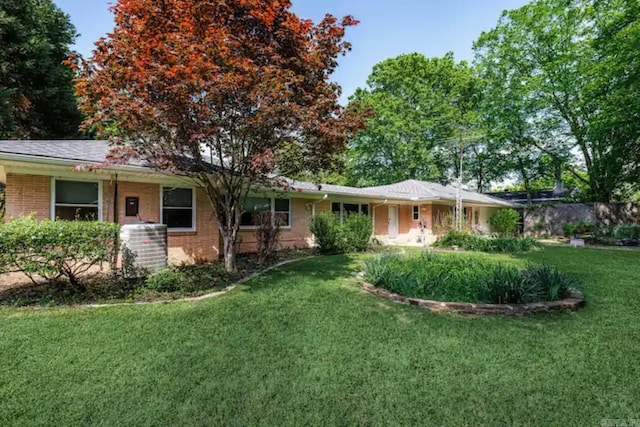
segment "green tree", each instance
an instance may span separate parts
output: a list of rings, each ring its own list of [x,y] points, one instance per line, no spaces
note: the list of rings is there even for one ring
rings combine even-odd
[[[580,171],[584,169],[591,199],[609,201],[617,189],[631,178],[628,171],[635,169],[634,159],[628,155],[631,134],[617,138],[610,120],[616,114],[606,113],[601,107],[612,67],[601,60],[604,55],[616,56],[617,50],[607,53],[595,43],[598,23],[606,17],[616,16],[622,10],[624,1],[612,1],[599,8],[594,6],[598,0],[537,0],[521,8],[504,12],[495,28],[483,34],[475,44],[476,62],[484,75],[491,75],[492,93],[498,94],[493,111],[503,111],[499,118],[507,123],[511,133],[506,139],[522,152],[536,149],[555,158],[556,162],[571,165],[567,168],[579,179],[584,179]]]
[[[471,67],[465,62],[456,63],[451,52],[442,58],[428,58],[418,53],[412,53],[385,60],[375,66],[367,81],[367,88],[359,88],[349,102],[370,106],[374,114],[367,122],[367,127],[361,131],[350,141],[346,162],[348,181],[356,185],[373,185],[390,183],[405,179],[416,179],[448,181],[455,167],[454,160],[455,144],[439,144],[443,141],[455,142],[455,136],[462,130],[467,131],[472,127],[474,118],[474,107],[477,101],[479,83]]]
[[[77,136],[82,117],[77,107],[72,80],[74,75],[70,67],[64,64],[70,53],[69,46],[73,43],[76,36],[75,29],[66,15],[49,0],[1,0],[0,5],[0,85],[0,138],[67,138]]]

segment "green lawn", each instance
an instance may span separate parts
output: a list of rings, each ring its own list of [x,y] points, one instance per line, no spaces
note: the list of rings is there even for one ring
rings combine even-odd
[[[272,272],[225,296],[200,302],[90,309],[0,309],[0,425],[219,425],[366,424],[389,425],[600,425],[602,419],[640,419],[640,251],[549,248],[525,256],[528,260],[550,263],[583,277],[588,306],[580,312],[522,318],[479,318],[433,315],[418,308],[394,304],[362,292],[352,276],[362,263],[362,257],[337,256],[301,261]]]

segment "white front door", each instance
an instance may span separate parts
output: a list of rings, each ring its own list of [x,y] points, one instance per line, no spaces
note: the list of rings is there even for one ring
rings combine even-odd
[[[391,239],[396,239],[398,236],[398,206],[394,206],[390,205],[388,208],[389,225],[388,228],[388,237]]]

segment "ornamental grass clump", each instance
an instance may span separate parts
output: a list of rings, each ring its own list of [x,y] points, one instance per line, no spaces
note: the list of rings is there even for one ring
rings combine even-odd
[[[512,253],[529,251],[539,246],[538,242],[534,239],[530,237],[519,237],[511,236],[491,237],[473,234],[465,232],[451,231],[440,238],[434,245],[437,247],[458,247],[467,251]]]
[[[366,281],[395,293],[410,297],[441,301],[509,304],[559,300],[565,298],[578,283],[575,279],[547,266],[533,265],[523,267],[516,264],[501,263],[482,256],[467,254],[444,254],[425,252],[416,255],[383,255],[367,261],[364,267],[364,277]]]

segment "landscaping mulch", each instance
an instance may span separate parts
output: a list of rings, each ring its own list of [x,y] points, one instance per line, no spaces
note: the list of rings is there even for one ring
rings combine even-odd
[[[180,299],[187,297],[195,297],[222,290],[228,286],[265,269],[284,261],[307,257],[313,254],[312,249],[289,249],[278,252],[262,265],[258,263],[255,254],[238,254],[237,259],[237,272],[232,274],[225,273],[222,260],[209,262],[192,266],[180,266],[183,268],[204,271],[210,281],[206,283],[199,283],[191,289],[171,292],[162,292],[146,288],[143,280],[129,281],[114,278],[107,269],[95,272],[90,276],[85,278],[85,289],[78,289],[63,281],[51,284],[43,280],[36,285],[22,273],[13,273],[0,276],[0,306],[49,306],[146,302]],[[201,280],[202,274],[194,274],[194,280]]]

